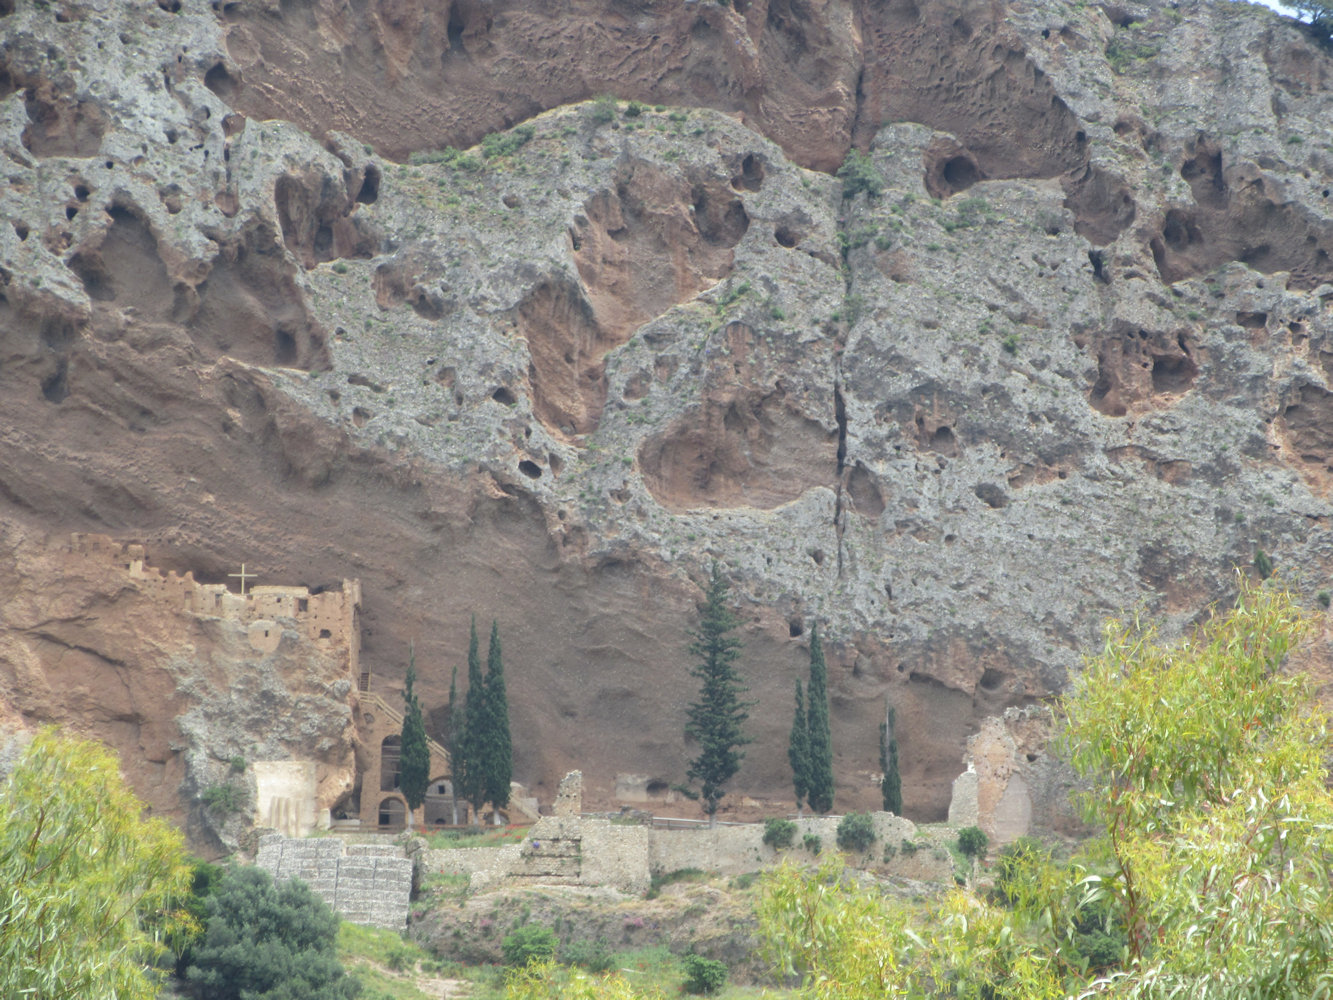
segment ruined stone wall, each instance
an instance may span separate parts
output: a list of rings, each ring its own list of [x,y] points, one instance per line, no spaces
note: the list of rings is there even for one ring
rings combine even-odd
[[[335,838],[289,839],[277,833],[261,838],[255,864],[270,872],[276,881],[299,878],[345,919],[355,923],[401,930],[406,926],[412,886],[413,862],[404,856],[402,850],[392,845],[358,844],[348,845]]]
[[[73,533],[68,550],[73,554],[115,565],[135,579],[140,589],[177,610],[251,623],[280,618],[296,620],[305,638],[335,647],[339,645],[347,647],[350,673],[359,677],[360,629],[358,619],[361,597],[360,581],[344,579],[340,589],[313,593],[305,586],[251,586],[245,594],[233,593],[226,584],[205,584],[196,582],[192,572],[161,571],[148,563],[144,545],[118,542],[104,535]]]

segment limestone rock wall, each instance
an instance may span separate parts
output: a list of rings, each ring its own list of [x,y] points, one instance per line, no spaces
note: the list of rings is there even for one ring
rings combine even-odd
[[[545,802],[570,766],[583,767],[589,804],[611,805],[619,772],[665,790],[685,774],[684,708],[695,695],[686,649],[708,565],[718,558],[735,587],[755,738],[726,807],[768,815],[790,808],[785,747],[793,679],[805,673],[812,620],[826,638],[839,810],[878,804],[876,732],[887,697],[896,710],[906,812],[922,820],[943,818],[968,740],[989,718],[1058,693],[1107,614],[1135,606],[1184,628],[1230,592],[1259,549],[1311,600],[1329,581],[1333,322],[1330,318],[1330,57],[1290,20],[1254,5],[1195,2],[1102,4],[873,1],[619,4],[582,0],[550,12],[525,4],[142,3],[0,4],[0,517],[12,594],[0,630],[27,719],[79,719],[132,751],[145,788],[177,789],[185,776],[177,724],[220,734],[229,699],[192,701],[155,666],[128,668],[159,633],[152,620],[127,625],[12,555],[48,532],[95,531],[146,544],[160,567],[219,583],[243,561],[266,578],[315,588],[354,576],[364,583],[362,666],[391,703],[415,640],[422,698],[441,736],[450,672],[462,660],[471,613],[501,618],[518,778]],[[219,625],[178,657],[190,677],[196,653],[230,642]],[[847,184],[830,174],[854,141],[862,156]],[[237,679],[246,693],[280,683],[250,669]],[[608,90],[639,104],[578,101]]]

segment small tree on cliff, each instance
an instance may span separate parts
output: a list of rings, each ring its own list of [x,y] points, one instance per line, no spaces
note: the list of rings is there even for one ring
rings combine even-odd
[[[493,620],[488,651],[487,673],[485,681],[488,712],[488,728],[484,741],[484,753],[485,793],[493,808],[493,823],[500,824],[500,810],[508,806],[512,776],[512,740],[509,724],[506,687],[503,674],[502,656],[497,622]]]
[[[421,710],[414,688],[416,678],[414,649],[411,649],[404,692],[404,719],[401,732],[401,752],[399,782],[400,788],[408,804],[407,819],[407,830],[412,830],[413,812],[423,804],[430,777],[430,754]]]
[[[810,652],[811,663],[807,697],[807,725],[809,748],[809,769],[807,773],[807,800],[813,812],[822,814],[832,810],[834,795],[831,737],[826,686],[826,666],[817,624],[812,628]]]
[[[701,787],[696,793],[691,786],[686,793],[701,800],[711,828],[715,824],[718,805],[725,793],[723,786],[735,775],[745,754],[739,748],[752,741],[741,731],[751,703],[742,701],[741,696],[745,689],[733,665],[741,648],[740,640],[729,634],[739,623],[727,606],[728,587],[718,564],[714,561],[699,629],[691,633],[694,639],[688,650],[699,661],[690,674],[701,682],[698,701],[689,707],[685,735],[699,743],[699,755],[688,765],[687,778],[692,785],[697,781]]]
[[[886,707],[886,717],[880,728],[881,739],[880,748],[880,761],[883,777],[881,782],[882,802],[885,811],[901,816],[902,812],[901,779],[899,770],[898,751],[895,730],[895,713],[893,707]]]
[[[795,703],[793,721],[789,738],[788,757],[792,771],[798,819],[800,816],[803,802],[808,794],[809,750],[808,721],[801,681],[798,677],[795,686]]]

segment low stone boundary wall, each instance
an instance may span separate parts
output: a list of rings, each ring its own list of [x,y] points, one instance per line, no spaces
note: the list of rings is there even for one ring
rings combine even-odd
[[[335,838],[291,839],[276,833],[261,838],[255,864],[271,873],[276,882],[298,877],[345,919],[355,923],[401,930],[406,927],[413,881],[413,862],[405,857],[401,849],[393,845],[363,844],[347,845]]]
[[[713,828],[667,829],[614,823],[604,818],[565,816],[544,818],[531,828],[524,842],[500,847],[427,850],[418,857],[426,873],[469,875],[471,892],[485,892],[499,887],[538,884],[610,887],[630,895],[642,895],[650,885],[651,877],[690,868],[726,875],[749,873],[789,856],[802,863],[815,860],[803,843],[807,834],[820,838],[822,850],[836,850],[837,827],[842,817],[814,817],[797,820],[793,846],[780,852],[763,843],[764,824],[732,824]],[[867,855],[877,869],[888,874],[923,881],[952,882],[954,860],[938,834],[921,835],[914,823],[888,813],[871,813],[876,839]]]

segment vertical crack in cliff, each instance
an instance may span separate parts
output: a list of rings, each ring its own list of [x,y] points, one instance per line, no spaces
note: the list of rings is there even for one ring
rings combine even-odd
[[[844,563],[843,541],[844,527],[844,506],[843,501],[846,482],[846,449],[847,421],[845,403],[841,389],[841,358],[835,355],[834,362],[835,377],[833,386],[835,419],[837,424],[836,480],[834,525],[837,544],[837,570],[839,579],[842,579]]]

